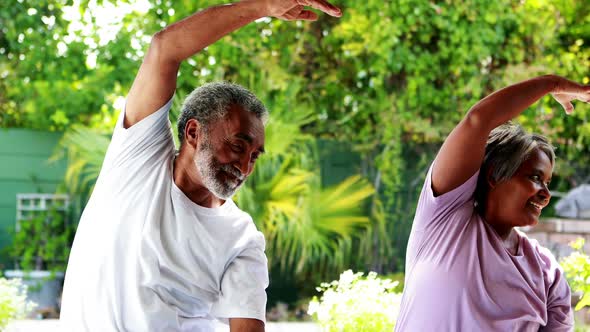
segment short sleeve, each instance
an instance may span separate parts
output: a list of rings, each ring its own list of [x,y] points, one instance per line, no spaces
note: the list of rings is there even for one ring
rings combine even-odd
[[[443,220],[450,214],[468,202],[473,203],[474,199],[474,195],[477,184],[479,174],[479,170],[474,174],[465,182],[456,188],[442,195],[435,196],[432,187],[432,176],[433,164],[429,169],[421,192],[416,211],[413,227],[417,229],[423,229],[427,227],[432,223],[438,220]]]
[[[132,163],[137,167],[139,159],[147,162],[162,155],[164,151],[170,150],[174,151],[174,143],[168,114],[172,104],[172,98],[166,104],[156,111],[129,128],[124,128],[124,116],[125,111],[121,111],[114,129],[112,138],[105,157],[102,168],[107,170],[112,167],[121,167]]]
[[[221,282],[221,293],[217,301],[212,305],[211,315],[227,324],[229,318],[247,318],[258,319],[265,323],[266,303],[267,299],[266,292],[269,282],[267,260],[264,250],[264,237],[259,233],[259,237],[255,243],[244,250],[229,264],[223,275]]]
[[[563,270],[559,265],[551,253],[545,248],[542,249],[546,252],[545,261],[549,266],[548,273],[548,281],[550,285],[548,289],[547,304],[547,325],[543,327],[539,331],[573,331],[574,323],[573,314],[571,304],[571,291],[564,274]]]

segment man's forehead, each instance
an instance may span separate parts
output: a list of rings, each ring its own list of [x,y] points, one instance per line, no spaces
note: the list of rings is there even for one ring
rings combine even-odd
[[[245,110],[241,107],[236,105],[232,105],[225,116],[216,123],[216,127],[220,127],[224,129],[224,136],[227,138],[235,138],[243,140],[248,143],[251,144],[263,145],[265,136],[264,129],[264,125],[262,121],[255,113]]]

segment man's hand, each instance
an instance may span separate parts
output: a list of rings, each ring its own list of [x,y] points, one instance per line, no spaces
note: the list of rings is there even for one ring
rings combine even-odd
[[[313,21],[318,19],[317,14],[310,10],[306,10],[305,7],[310,7],[321,11],[329,15],[336,17],[340,17],[342,14],[341,10],[337,7],[324,0],[263,0],[264,4],[269,16],[270,16],[285,20],[306,20]]]
[[[341,10],[324,0],[246,0],[232,4],[216,6],[204,10],[171,25],[154,35],[151,44],[128,95],[125,110],[124,125],[127,129],[156,111],[166,103],[175,93],[178,69],[181,62],[205,48],[229,33],[261,17],[270,16],[288,20],[317,20],[317,15],[304,7],[314,8],[333,16],[341,17]]]

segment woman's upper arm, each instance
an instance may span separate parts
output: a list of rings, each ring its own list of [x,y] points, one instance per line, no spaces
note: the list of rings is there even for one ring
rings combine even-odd
[[[478,171],[481,166],[484,156],[486,143],[490,130],[486,124],[482,122],[477,112],[469,112],[465,117],[453,130],[444,142],[435,159],[432,172],[432,189],[435,196],[439,196],[451,191],[464,183]]]

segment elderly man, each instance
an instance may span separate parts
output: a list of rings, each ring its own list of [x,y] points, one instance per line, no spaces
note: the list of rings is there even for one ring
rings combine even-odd
[[[290,20],[316,20],[318,15],[303,6],[309,6],[333,16],[341,16],[340,10],[324,0],[246,0],[235,4],[209,8],[172,25],[155,34],[127,98],[125,110],[121,113],[92,196],[81,218],[69,262],[63,293],[61,324],[68,331],[212,331],[214,318],[229,323],[230,331],[263,331],[268,277],[263,235],[257,231],[249,215],[243,212],[231,201],[231,197],[252,171],[257,158],[264,150],[264,121],[268,113],[262,104],[252,93],[237,85],[225,83],[208,84],[193,91],[184,103],[178,126],[181,143],[179,154],[175,153],[168,117],[180,63],[225,35],[258,18],[269,16]]]

